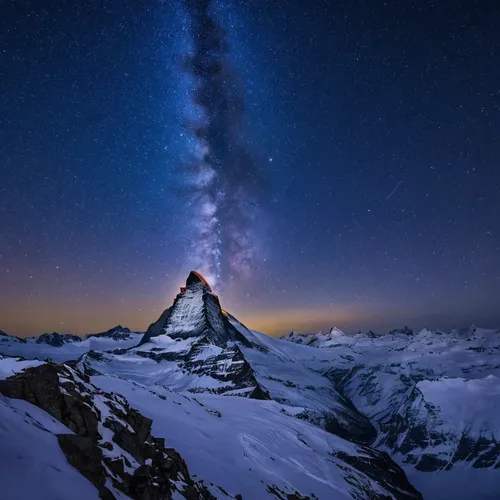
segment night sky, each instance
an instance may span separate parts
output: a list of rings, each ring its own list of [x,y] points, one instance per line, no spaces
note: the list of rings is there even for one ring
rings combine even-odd
[[[22,335],[54,331],[73,334],[100,331],[119,323],[135,329],[145,329],[171,302],[192,267],[207,273],[226,308],[249,326],[270,333],[317,331],[336,325],[350,332],[367,328],[380,332],[400,326],[442,328],[476,325],[500,327],[500,6],[488,1],[240,1],[208,1],[0,1],[0,330]]]

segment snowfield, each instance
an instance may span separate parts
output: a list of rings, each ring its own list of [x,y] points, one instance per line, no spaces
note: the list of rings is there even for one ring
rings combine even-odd
[[[271,497],[269,487],[275,486],[289,494],[299,491],[303,495],[315,495],[321,499],[334,499],[353,498],[353,489],[345,478],[350,476],[370,491],[387,494],[382,487],[336,457],[336,453],[363,454],[362,448],[328,433],[317,427],[285,414],[281,405],[273,401],[262,401],[245,398],[200,394],[195,397],[179,394],[158,386],[148,387],[132,382],[108,376],[92,376],[92,383],[106,391],[115,391],[125,396],[133,407],[153,420],[153,432],[179,451],[189,465],[191,473],[207,485],[212,483],[221,487],[211,487],[211,492],[218,498],[231,498],[238,494],[248,499],[255,500]],[[361,489],[357,494],[359,498],[368,498]]]
[[[44,411],[22,400],[6,398],[0,395],[0,498],[7,500],[66,500],[70,497],[75,500],[98,500],[99,496],[96,488],[68,463],[58,444],[55,433],[72,433],[69,429]]]

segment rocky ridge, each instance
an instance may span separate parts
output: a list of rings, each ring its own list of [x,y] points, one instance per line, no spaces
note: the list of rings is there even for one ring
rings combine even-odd
[[[151,436],[151,421],[129,406],[127,400],[121,395],[102,391],[91,384],[87,376],[67,366],[48,363],[32,368],[0,381],[0,393],[9,398],[22,399],[44,410],[72,430],[75,434],[57,434],[57,440],[69,463],[98,488],[100,496],[105,500],[118,498],[117,491],[132,499],[149,500],[158,500],[171,498],[174,491],[186,499],[209,499],[213,498],[204,487],[191,479],[185,462],[174,449],[165,447],[164,439]]]
[[[346,395],[361,412],[368,417],[378,431],[374,446],[389,451],[394,458],[407,467],[421,472],[434,473],[467,467],[479,470],[499,470],[499,485],[500,481],[500,427],[496,416],[500,410],[500,331],[483,329],[472,326],[467,329],[444,332],[425,329],[415,333],[407,327],[374,338],[364,335],[338,336],[334,344],[310,344],[305,348],[319,347],[320,357],[328,361],[325,365],[325,375],[329,377],[341,393]],[[283,339],[296,343],[294,339],[288,336]]]

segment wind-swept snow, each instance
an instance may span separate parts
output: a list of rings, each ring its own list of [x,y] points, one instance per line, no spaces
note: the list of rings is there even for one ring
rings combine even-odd
[[[69,429],[44,411],[25,401],[7,398],[0,394],[0,498],[7,500],[69,500],[98,500],[99,496],[96,488],[68,463],[65,456],[61,450],[54,434],[61,433],[72,433]]]
[[[106,391],[116,391],[125,396],[131,404],[143,414],[153,420],[153,434],[162,437],[179,451],[186,461],[193,475],[207,485],[214,484],[209,490],[218,498],[229,498],[241,493],[244,499],[255,500],[274,497],[269,490],[272,486],[291,494],[297,491],[303,495],[316,495],[318,499],[373,498],[377,495],[389,495],[384,488],[341,459],[342,454],[370,457],[367,450],[328,433],[308,423],[286,415],[285,408],[274,401],[268,401],[203,394],[188,397],[157,386],[148,387],[111,376],[94,376],[91,383]]]

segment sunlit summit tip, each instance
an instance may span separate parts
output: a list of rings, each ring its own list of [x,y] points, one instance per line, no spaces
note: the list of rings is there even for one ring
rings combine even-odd
[[[185,292],[187,287],[194,284],[198,283],[202,283],[205,287],[207,287],[209,291],[213,293],[211,286],[209,284],[205,278],[199,272],[195,271],[191,271],[186,281],[186,285],[180,287],[180,292],[183,293]]]

